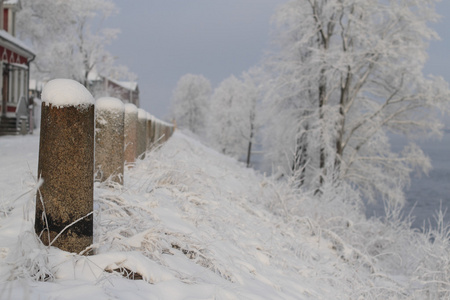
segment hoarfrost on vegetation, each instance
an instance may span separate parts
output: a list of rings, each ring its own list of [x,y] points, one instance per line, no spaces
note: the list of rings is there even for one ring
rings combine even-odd
[[[21,8],[17,13],[17,21],[16,28],[18,37],[23,41],[32,46],[36,54],[36,59],[32,62],[31,72],[32,78],[45,82],[52,78],[71,78],[87,86],[93,75],[97,74],[118,80],[135,81],[137,76],[130,72],[127,67],[118,64],[113,54],[106,50],[106,46],[116,39],[119,33],[119,29],[104,28],[104,20],[118,12],[117,5],[111,0],[67,0],[63,1],[45,0],[21,0]],[[104,96],[106,91],[109,95],[115,95],[114,90],[101,88],[100,90],[95,89],[91,92],[97,96]]]
[[[442,299],[450,297],[449,230],[440,220],[441,227],[420,233],[409,228],[408,219],[402,220],[396,207],[389,207],[387,220],[365,219],[358,195],[348,186],[325,186],[323,197],[319,200],[306,193],[293,189],[289,181],[277,181],[257,174],[252,170],[202,145],[192,138],[177,131],[167,143],[146,155],[146,159],[137,161],[133,168],[125,172],[125,187],[110,182],[95,184],[95,234],[93,248],[95,255],[85,257],[42,246],[33,231],[34,193],[30,192],[13,203],[11,212],[0,220],[0,298],[13,299],[24,296],[34,299],[49,297],[61,299],[77,299],[94,295],[96,299],[150,297],[157,299],[213,298],[226,299]],[[143,280],[131,282],[125,277]],[[36,185],[29,180],[31,190]],[[14,151],[5,150],[13,156]]]

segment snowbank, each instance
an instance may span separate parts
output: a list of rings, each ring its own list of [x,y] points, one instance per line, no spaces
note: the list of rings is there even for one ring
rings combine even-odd
[[[395,218],[386,223],[376,220],[366,220],[350,192],[338,191],[336,187],[325,192],[326,200],[321,201],[288,189],[286,183],[275,182],[204,146],[197,141],[177,131],[170,140],[161,147],[147,154],[145,160],[138,160],[134,168],[125,172],[125,186],[97,182],[95,192],[95,233],[93,249],[96,254],[87,258],[41,245],[33,234],[34,198],[32,189],[37,185],[29,175],[24,181],[31,192],[6,204],[0,219],[0,299],[59,299],[279,299],[424,299],[439,299],[448,294],[449,272],[449,244],[435,232],[435,243],[430,243],[427,236],[407,229],[402,223],[394,224]],[[14,147],[22,147],[25,142],[18,137],[7,139],[6,152],[14,157]],[[37,145],[36,138],[27,138],[31,149]],[[22,169],[9,176],[25,176]],[[36,167],[34,157],[30,156],[32,170]],[[19,195],[23,191],[17,187],[13,187]],[[337,193],[350,196],[344,200]],[[18,154],[24,155],[22,148]]]

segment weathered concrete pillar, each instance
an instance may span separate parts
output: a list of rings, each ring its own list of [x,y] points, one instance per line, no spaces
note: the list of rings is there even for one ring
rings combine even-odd
[[[109,179],[119,184],[123,184],[124,163],[124,103],[119,99],[111,97],[104,97],[97,100],[95,104],[95,177],[97,181],[103,182]]]
[[[165,143],[166,142],[168,138],[167,129],[167,124],[164,122],[162,125],[162,143]]]
[[[175,120],[172,126],[171,125],[170,136],[172,136],[175,130],[176,126]]]
[[[155,133],[155,118],[152,116],[151,115],[150,122],[151,123],[150,130],[150,148],[153,148]]]
[[[150,113],[147,113],[146,120],[146,149],[149,150],[150,150],[152,142],[151,143],[152,124],[151,119],[152,121],[152,117]]]
[[[160,121],[159,119],[157,128],[158,136],[159,144],[162,144],[163,142],[163,127],[161,119]]]
[[[167,142],[169,138],[169,124],[168,124],[165,122],[163,126],[164,126],[163,132],[165,133],[163,133],[164,137],[164,142]]]
[[[165,129],[165,133],[166,137],[165,138],[166,142],[169,140],[170,136],[170,125],[168,124],[166,124]]]
[[[155,147],[156,143],[155,145],[157,139],[156,134],[157,121],[156,117],[152,117],[152,135],[151,133],[152,139],[152,147]]]
[[[93,236],[93,191],[94,159],[94,99],[84,86],[75,81],[66,79],[56,79],[47,83],[42,92],[42,110],[38,170],[38,178],[42,179],[43,183],[38,192],[36,200],[35,231],[45,245],[52,245],[69,252],[79,253],[92,244]]]
[[[160,120],[156,119],[155,122],[155,144],[157,145],[161,144],[161,125]]]
[[[147,127],[146,123],[147,117],[147,113],[142,109],[138,109],[138,115],[137,136],[137,157],[141,157],[143,158],[145,157],[146,147],[146,138],[147,140],[146,131]]]
[[[124,123],[125,130],[124,131],[124,159],[125,165],[129,164],[134,163],[137,156],[137,133],[138,113],[138,109],[134,104],[128,103],[124,105],[125,110]]]

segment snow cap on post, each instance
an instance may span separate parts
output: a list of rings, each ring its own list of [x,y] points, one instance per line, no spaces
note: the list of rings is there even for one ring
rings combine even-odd
[[[144,109],[140,108],[138,110],[138,119],[142,119],[146,120],[147,118],[147,113]]]
[[[50,81],[44,86],[41,97],[43,102],[47,105],[51,105],[55,107],[79,106],[81,108],[86,108],[94,104],[95,100],[91,94],[83,85],[76,81],[69,79],[55,79]]]
[[[117,98],[111,97],[104,97],[100,98],[95,102],[96,110],[106,110],[111,111],[124,112],[125,108],[125,106],[121,100]]]
[[[135,104],[129,103],[127,103],[124,105],[125,113],[136,113],[136,114],[138,113],[138,109]]]

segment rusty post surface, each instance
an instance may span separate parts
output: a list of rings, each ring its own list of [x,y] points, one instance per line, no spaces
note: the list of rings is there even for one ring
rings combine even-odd
[[[38,177],[44,180],[37,194],[36,201],[35,231],[45,245],[52,245],[69,252],[79,253],[92,244],[93,238],[93,187],[94,165],[94,104],[83,108],[74,106],[60,107],[42,102],[42,116],[39,151]],[[54,240],[59,233],[60,237]]]
[[[124,164],[124,110],[122,101],[116,98],[103,97],[97,100],[96,104],[95,113],[95,180],[102,182],[109,179],[116,183],[123,184]]]
[[[125,105],[124,128],[124,161],[126,165],[134,163],[137,156],[137,132],[138,112],[137,107],[133,104],[127,103]]]

